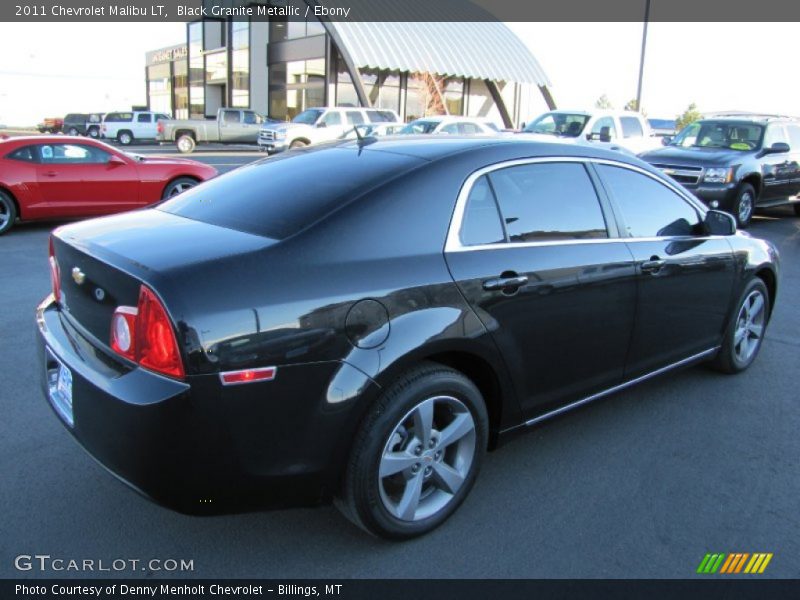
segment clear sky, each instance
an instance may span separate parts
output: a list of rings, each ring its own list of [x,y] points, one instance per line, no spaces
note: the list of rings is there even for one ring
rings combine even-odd
[[[46,116],[62,116],[68,112],[121,109],[145,102],[144,51],[185,41],[185,23],[62,23],[0,23],[0,123],[8,125],[33,125]],[[800,23],[650,23],[642,104],[649,116],[669,118],[682,111],[690,102],[696,102],[701,111],[747,110],[800,115],[800,79],[795,70]],[[527,44],[552,80],[555,99],[561,108],[584,108],[593,106],[597,98],[604,93],[618,109],[636,95],[642,23],[510,23],[511,27]]]

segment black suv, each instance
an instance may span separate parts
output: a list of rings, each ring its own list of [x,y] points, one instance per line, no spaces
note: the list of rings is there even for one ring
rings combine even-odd
[[[99,129],[104,113],[71,113],[65,116],[63,130],[66,134],[75,136],[79,135],[84,136],[88,135],[93,138],[99,138]]]
[[[741,228],[748,227],[755,208],[793,203],[796,215],[800,215],[800,122],[790,118],[762,116],[728,116],[697,121],[687,126],[664,147],[642,154],[641,158],[668,174],[712,208],[720,208],[733,214]]]

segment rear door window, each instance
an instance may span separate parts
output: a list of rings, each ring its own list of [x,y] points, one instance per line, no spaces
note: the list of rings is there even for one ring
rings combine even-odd
[[[346,114],[347,123],[352,125],[361,124],[365,123],[364,115],[359,111],[347,111]]]
[[[465,206],[460,236],[461,243],[466,246],[470,246],[505,242],[505,234],[493,192],[486,176],[482,176],[473,184]]]
[[[6,158],[9,159],[26,162],[36,162],[36,154],[33,146],[24,146],[17,149],[6,155]]]
[[[230,124],[235,124],[240,122],[240,115],[239,111],[223,111],[223,122]]]
[[[118,112],[116,113],[110,113],[106,116],[105,121],[108,122],[131,122],[133,118],[133,113],[129,112]]]
[[[529,242],[608,238],[607,227],[598,196],[584,164],[575,162],[547,162],[508,167],[492,172],[489,176],[510,242]]]
[[[142,113],[138,115],[137,116],[137,122],[140,123],[151,123],[152,121],[152,114],[148,113]]]
[[[644,137],[644,132],[642,126],[638,118],[629,116],[620,116],[620,122],[624,138],[637,137]]]

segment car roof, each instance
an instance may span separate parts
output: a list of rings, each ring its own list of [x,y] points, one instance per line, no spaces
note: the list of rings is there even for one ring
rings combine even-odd
[[[798,122],[797,118],[789,116],[765,115],[749,115],[744,114],[740,115],[729,115],[711,116],[698,120],[701,122],[711,122],[750,123],[765,124],[773,122]]]
[[[458,135],[434,136],[420,135],[389,136],[371,139],[367,144],[353,140],[342,142],[339,147],[361,148],[370,151],[378,151],[396,153],[420,158],[430,161],[435,161],[459,153],[476,152],[484,152],[492,148],[506,148],[509,152],[519,158],[530,158],[556,156],[605,159],[642,166],[646,163],[620,152],[601,148],[562,142],[549,142],[521,138],[512,135],[480,136],[464,136]]]

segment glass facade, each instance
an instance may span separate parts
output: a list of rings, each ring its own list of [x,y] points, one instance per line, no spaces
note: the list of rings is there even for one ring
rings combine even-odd
[[[269,116],[276,119],[289,120],[307,108],[325,105],[325,58],[285,62],[269,65]]]
[[[231,106],[245,108],[250,106],[250,23],[246,21],[233,21],[231,25],[232,30],[231,39]]]
[[[189,108],[190,118],[204,118],[205,114],[205,70],[203,52],[203,22],[194,22],[189,24],[188,28],[189,84]]]
[[[176,61],[173,65],[174,74],[173,79],[174,105],[173,116],[177,119],[189,119],[189,96],[188,65],[187,60],[184,58],[181,60]]]
[[[172,88],[171,63],[163,63],[147,67],[148,82],[149,104],[150,110],[168,114],[172,114]]]

